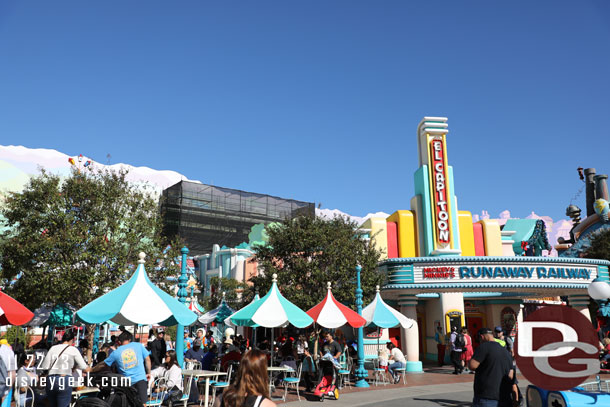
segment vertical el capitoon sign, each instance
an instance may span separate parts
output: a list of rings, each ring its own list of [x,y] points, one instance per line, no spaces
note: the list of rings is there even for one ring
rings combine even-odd
[[[434,222],[435,245],[439,248],[446,248],[451,245],[450,208],[450,192],[448,188],[446,153],[443,137],[432,137],[429,139],[430,155],[430,180],[432,211]]]

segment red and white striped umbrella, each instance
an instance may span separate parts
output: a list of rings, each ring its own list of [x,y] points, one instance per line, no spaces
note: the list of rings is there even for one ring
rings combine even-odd
[[[337,301],[332,294],[331,289],[331,283],[328,281],[327,286],[328,290],[325,298],[318,304],[309,310],[307,314],[314,319],[315,322],[325,328],[332,329],[340,327],[347,324],[355,328],[363,327],[367,321],[355,311]]]
[[[1,291],[0,292],[0,325],[25,325],[33,319],[34,315],[30,310],[13,298]]]

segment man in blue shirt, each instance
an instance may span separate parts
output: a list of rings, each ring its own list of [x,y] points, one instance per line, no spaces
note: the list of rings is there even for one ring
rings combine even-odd
[[[147,402],[148,398],[147,394],[148,380],[150,376],[151,366],[150,353],[140,342],[132,343],[133,337],[129,331],[124,331],[119,335],[118,340],[121,345],[114,351],[100,364],[91,370],[94,372],[102,369],[104,364],[108,366],[115,365],[119,373],[129,378],[131,382],[131,386],[135,388],[143,404]]]
[[[193,341],[193,346],[192,348],[187,350],[185,354],[185,360],[188,362],[197,362],[201,364],[204,358],[204,352],[202,348],[201,347],[201,342],[198,338]]]

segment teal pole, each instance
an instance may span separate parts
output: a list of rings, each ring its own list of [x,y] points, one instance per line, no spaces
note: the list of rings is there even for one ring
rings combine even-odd
[[[355,387],[370,387],[366,379],[369,375],[364,367],[364,348],[363,327],[358,328],[357,348],[358,362],[355,374],[356,380]],[[356,265],[357,277],[356,301],[357,311],[359,315],[362,315],[363,295],[363,291],[361,288],[361,265]]]
[[[99,349],[98,350],[100,332],[100,328],[99,324],[96,324],[95,327],[94,333],[94,337],[92,349],[92,359],[98,353]]]
[[[181,264],[181,271],[180,276],[178,280],[178,287],[179,287],[177,295],[179,301],[184,304],[186,303],[186,299],[188,294],[186,289],[188,281],[186,271],[188,248],[184,247],[181,250],[182,255]],[[179,366],[183,368],[185,350],[184,349],[184,326],[178,323],[176,330],[176,354],[178,361]]]

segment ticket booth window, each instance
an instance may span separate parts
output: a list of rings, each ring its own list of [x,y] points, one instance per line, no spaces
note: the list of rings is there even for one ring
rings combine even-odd
[[[459,330],[460,329],[464,326],[464,317],[462,312],[457,310],[453,310],[455,311],[450,311],[446,313],[445,318],[446,316],[446,323],[448,328],[448,332],[452,331],[454,327]]]

